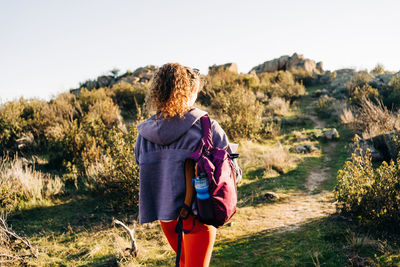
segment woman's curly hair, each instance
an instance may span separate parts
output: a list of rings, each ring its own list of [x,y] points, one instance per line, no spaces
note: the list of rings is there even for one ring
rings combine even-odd
[[[155,74],[151,83],[147,98],[149,108],[156,110],[158,116],[162,116],[164,118],[168,118],[176,116],[183,117],[183,114],[192,108],[186,104],[193,95],[194,86],[197,86],[196,83],[200,77],[195,71],[188,67],[183,66],[177,63],[167,63],[162,66]]]

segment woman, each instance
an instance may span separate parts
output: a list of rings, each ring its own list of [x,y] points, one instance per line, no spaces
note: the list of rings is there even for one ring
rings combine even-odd
[[[193,107],[200,88],[200,78],[198,72],[176,63],[167,63],[160,68],[154,77],[148,95],[148,102],[151,107],[156,110],[156,114],[146,121],[138,125],[139,132],[136,143],[135,152],[135,157],[140,169],[139,219],[140,223],[145,223],[160,220],[161,227],[173,249],[177,252],[178,242],[178,235],[175,230],[180,209],[184,203],[185,191],[184,162],[196,148],[202,136],[200,119],[206,112]],[[195,219],[195,228],[188,234],[184,234],[180,264],[187,267],[200,266],[208,266],[210,261],[216,234],[216,228],[212,226],[203,224],[192,216],[183,221],[184,229],[191,229]],[[214,146],[225,149],[231,154],[227,137],[225,133],[216,121],[211,120],[211,124]]]

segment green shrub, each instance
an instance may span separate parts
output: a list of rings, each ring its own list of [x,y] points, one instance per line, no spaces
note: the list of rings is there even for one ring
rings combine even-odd
[[[327,96],[323,96],[325,97],[320,97],[317,102],[314,109],[318,116],[322,118],[329,118],[332,114],[334,112],[333,105],[333,99]]]
[[[284,98],[288,100],[293,100],[307,93],[303,84],[296,82],[292,73],[288,71],[278,71],[271,73],[264,73],[260,75],[260,85],[259,89],[265,92],[270,97],[280,97]]]
[[[368,85],[368,84],[373,78],[374,77],[367,72],[365,71],[359,71],[353,76],[351,78],[346,84],[345,86],[348,92],[348,95],[351,96],[356,87],[362,88],[363,86]]]
[[[24,125],[25,127],[25,122],[21,116],[25,106],[21,103],[22,99],[18,102],[14,101],[6,103],[0,106],[0,150],[3,151],[14,149],[15,151],[16,145],[16,140],[22,137],[23,131]]]
[[[132,125],[127,134],[115,127],[110,131],[108,133],[109,137],[107,138],[109,141],[108,147],[103,152],[100,158],[96,161],[86,160],[85,165],[85,171],[86,177],[85,184],[87,189],[96,192],[101,192],[112,196],[116,204],[125,205],[132,208],[137,206],[138,202],[139,178],[139,169],[134,158],[134,149],[137,133],[136,126]]]
[[[383,65],[378,63],[371,71],[372,74],[384,74],[386,72]]]
[[[305,85],[306,86],[312,85],[313,79],[313,73],[305,70],[303,69],[294,69],[291,71],[294,77],[295,81],[300,82],[300,83]]]
[[[109,98],[109,96],[111,93],[109,88],[101,88],[93,90],[90,91],[84,88],[80,91],[80,92],[77,98],[78,101],[83,112],[83,113],[87,113],[89,111],[89,107],[93,105],[97,102],[102,101]]]
[[[116,104],[120,107],[122,115],[126,118],[132,119],[136,119],[143,109],[145,101],[146,92],[146,88],[133,85],[129,83],[124,82],[116,84],[112,87],[112,94],[111,96]]]
[[[262,114],[264,110],[264,106],[256,98],[255,94],[250,90],[243,87],[236,87],[230,92],[226,91],[222,91],[217,94],[211,105],[213,113],[220,117],[221,121],[221,125],[230,138],[236,139],[237,138],[254,137],[258,135],[262,126]]]
[[[397,163],[393,161],[389,163],[384,162],[376,169],[373,167],[369,150],[363,151],[359,146],[358,136],[355,136],[355,152],[351,155],[351,160],[347,161],[342,169],[338,171],[337,184],[334,190],[335,196],[337,200],[338,209],[343,213],[350,215],[356,219],[361,223],[366,224],[372,227],[378,227],[384,229],[389,229],[399,231],[398,226],[400,222],[400,156],[397,160]]]
[[[378,90],[374,88],[367,84],[365,84],[360,87],[361,86],[356,86],[356,87],[349,91],[349,100],[350,104],[359,106],[360,105],[366,100],[364,99],[378,99],[380,96]]]

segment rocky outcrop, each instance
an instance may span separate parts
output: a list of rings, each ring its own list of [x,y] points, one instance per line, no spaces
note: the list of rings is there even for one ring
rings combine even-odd
[[[333,96],[337,98],[344,98],[346,94],[346,85],[353,77],[356,73],[357,73],[355,69],[352,69],[348,68],[346,69],[340,69],[333,72],[331,76],[332,78],[328,88],[331,96]]]
[[[96,89],[104,87],[111,87],[115,84],[122,82],[127,82],[133,84],[144,84],[150,81],[155,73],[159,68],[158,66],[148,65],[148,66],[137,68],[133,73],[128,71],[124,74],[120,76],[108,75],[104,75],[100,76],[96,79],[92,80],[88,80],[80,84],[79,88],[71,89],[70,92],[74,94],[79,94],[82,88],[85,88],[89,90]]]
[[[133,73],[126,75],[123,78],[122,76],[119,82],[126,82],[135,84],[136,83],[145,83],[151,80],[153,76],[155,73],[159,68],[158,66],[150,65],[147,66],[138,68]]]
[[[215,64],[209,67],[209,71],[208,73],[209,75],[215,73],[219,71],[229,71],[233,73],[238,74],[238,68],[236,63],[226,63],[228,64],[219,65],[215,65]]]
[[[258,74],[266,72],[272,72],[281,70],[286,71],[286,70],[291,71],[301,70],[312,74],[320,74],[324,73],[322,62],[317,63],[313,60],[304,58],[304,56],[295,53],[291,56],[284,55],[280,57],[263,63],[251,69]]]

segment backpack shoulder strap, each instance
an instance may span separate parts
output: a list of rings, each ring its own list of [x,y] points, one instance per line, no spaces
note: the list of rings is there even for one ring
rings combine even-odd
[[[185,160],[184,166],[186,187],[185,198],[184,203],[180,211],[177,224],[174,231],[178,234],[178,244],[176,260],[176,267],[180,267],[180,262],[182,246],[182,239],[183,233],[187,234],[191,232],[195,225],[195,221],[193,218],[193,226],[191,230],[187,230],[183,229],[183,220],[188,218],[191,212],[191,207],[193,199],[194,193],[194,188],[192,182],[192,180],[196,175],[195,161],[190,158]]]
[[[193,159],[189,158],[185,160],[184,169],[185,175],[185,179],[186,187],[184,204],[180,211],[180,216],[184,219],[186,219],[189,215],[191,211],[191,207],[193,199],[194,194],[194,190],[192,180],[196,175],[195,174],[195,163]]]
[[[213,147],[212,136],[211,125],[211,121],[208,115],[206,114],[200,118],[201,122],[203,137],[202,136],[202,141],[206,150],[211,150]]]

